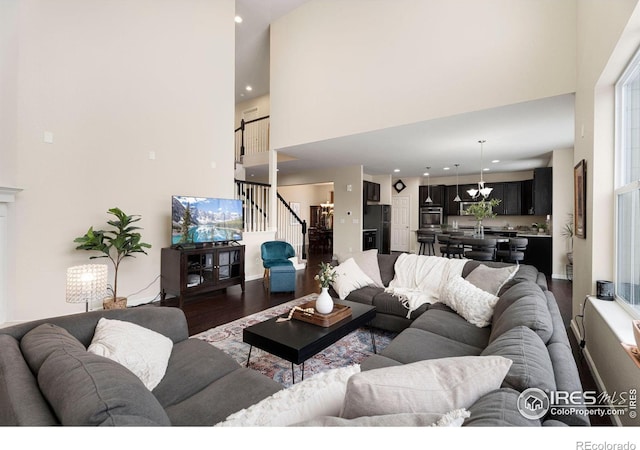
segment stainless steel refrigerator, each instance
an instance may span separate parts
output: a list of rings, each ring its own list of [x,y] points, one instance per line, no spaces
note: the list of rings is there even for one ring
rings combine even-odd
[[[391,229],[391,205],[376,205],[368,204],[364,210],[363,229],[377,229],[377,248],[379,253],[384,254],[390,254]]]

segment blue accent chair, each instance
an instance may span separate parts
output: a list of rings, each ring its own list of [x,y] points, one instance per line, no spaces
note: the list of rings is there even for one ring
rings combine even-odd
[[[263,281],[269,284],[270,276],[270,268],[278,266],[290,266],[293,270],[293,263],[288,259],[295,256],[295,251],[290,243],[283,241],[266,241],[261,246],[261,256],[263,263],[264,270]]]

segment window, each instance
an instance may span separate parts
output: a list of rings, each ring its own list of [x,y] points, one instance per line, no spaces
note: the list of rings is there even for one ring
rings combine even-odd
[[[616,203],[615,214],[616,225],[615,276],[616,294],[618,299],[630,305],[636,312],[640,312],[640,52],[638,52],[624,72],[616,85],[616,110],[617,114],[616,147],[616,182],[615,191]]]

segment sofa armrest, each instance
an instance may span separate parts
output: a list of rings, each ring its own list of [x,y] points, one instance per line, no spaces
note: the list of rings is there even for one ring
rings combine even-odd
[[[185,315],[181,309],[168,307],[144,306],[130,308],[94,311],[31,321],[0,329],[0,334],[8,334],[19,340],[32,329],[42,324],[47,323],[55,324],[65,329],[86,347],[90,344],[93,337],[95,328],[100,318],[128,321],[160,333],[170,338],[175,343],[188,338],[188,329]]]

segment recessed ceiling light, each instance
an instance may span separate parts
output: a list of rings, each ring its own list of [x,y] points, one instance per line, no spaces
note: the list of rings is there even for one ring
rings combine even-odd
[[[450,170],[450,167],[444,167],[443,170],[448,171],[446,170]]]
[[[245,90],[250,92],[251,90],[252,92],[252,86],[248,85],[245,87]]]
[[[423,173],[423,176],[429,176],[429,174],[430,173],[427,172]]]
[[[483,171],[490,171],[490,168],[484,168]]]
[[[234,19],[235,22],[238,23],[242,23],[243,21],[242,17],[238,15],[236,15]]]
[[[495,159],[490,162],[494,163],[498,163],[501,161],[497,159]]]
[[[394,169],[394,173],[395,171],[396,173],[401,171],[399,170],[401,169]]]

